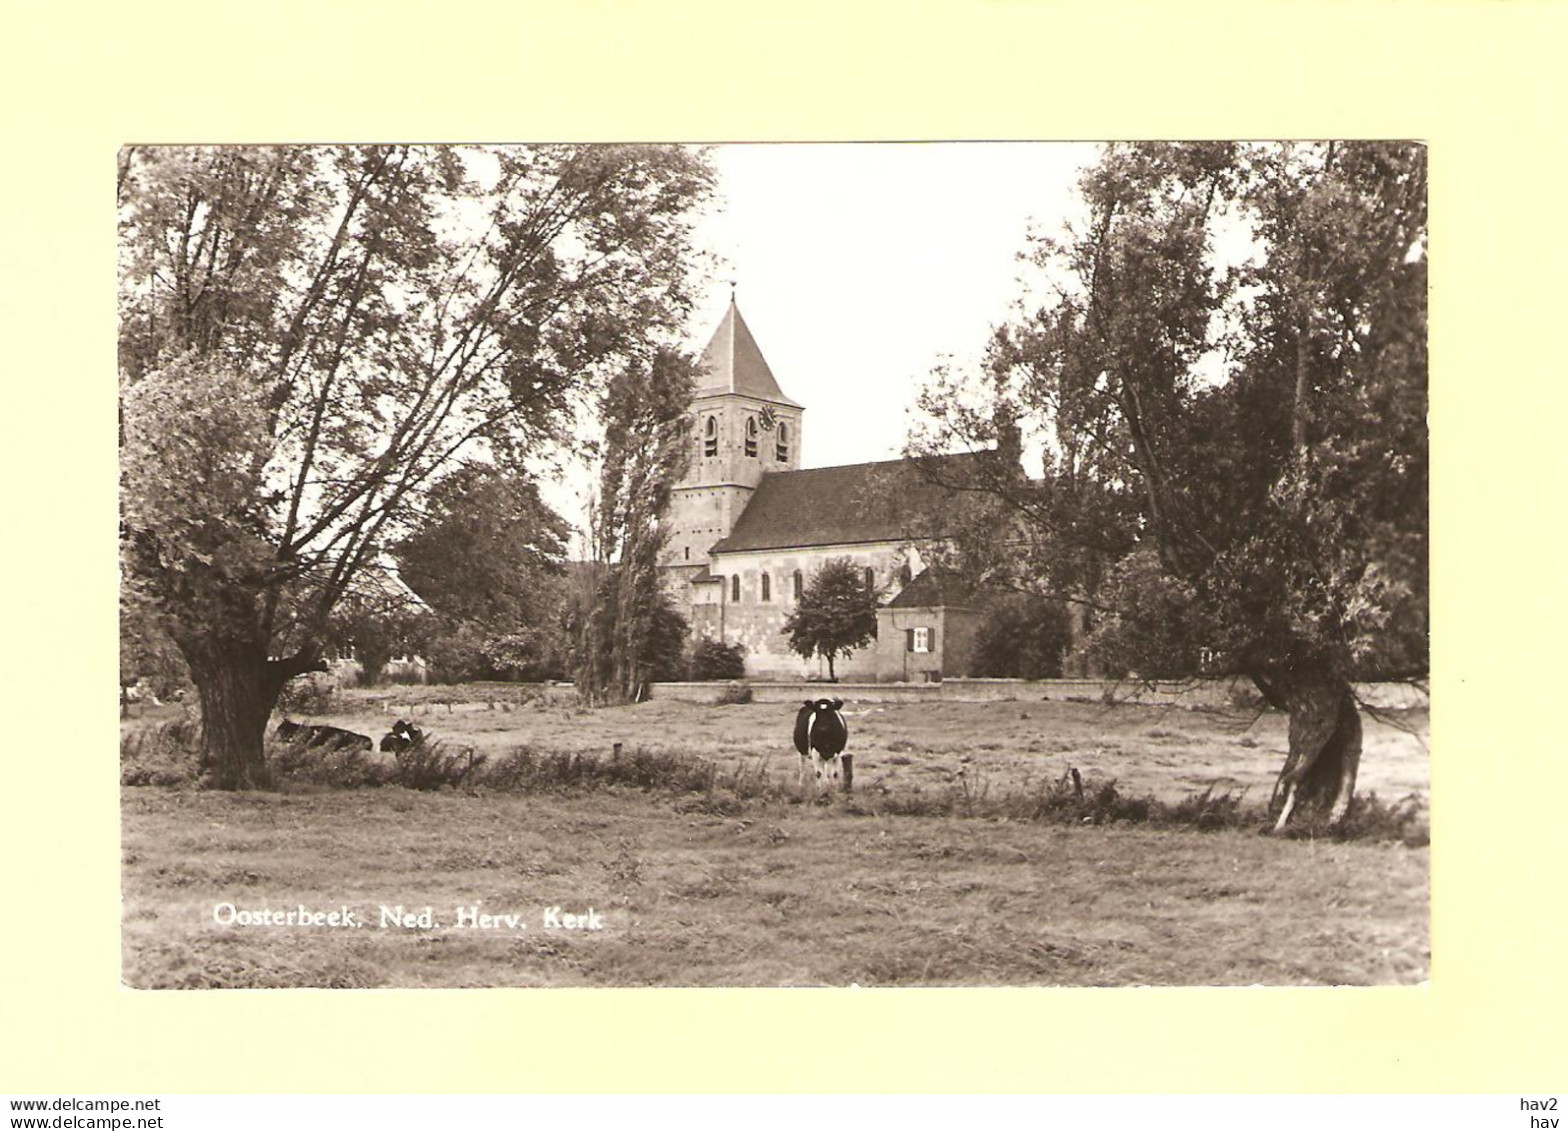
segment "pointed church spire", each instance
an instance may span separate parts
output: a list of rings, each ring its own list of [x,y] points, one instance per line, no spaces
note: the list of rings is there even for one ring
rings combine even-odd
[[[782,392],[736,304],[733,280],[731,302],[702,357],[696,391],[699,396],[720,393],[736,393],[791,407],[802,407]]]

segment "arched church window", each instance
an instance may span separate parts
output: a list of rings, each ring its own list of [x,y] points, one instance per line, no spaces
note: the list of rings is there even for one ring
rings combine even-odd
[[[900,566],[899,577],[901,585],[908,585],[912,579],[912,570],[907,561]]]
[[[864,571],[864,579],[867,590],[875,591],[875,576],[873,567],[866,567]]]
[[[756,458],[758,454],[758,441],[759,427],[756,418],[749,416],[746,423],[745,453],[746,457]]]
[[[771,581],[770,576],[767,572],[763,572],[761,576],[761,602],[767,602],[771,600]]]
[[[705,422],[704,435],[703,455],[708,458],[718,455],[718,430],[716,418],[710,415]]]
[[[777,425],[776,442],[776,457],[779,462],[787,462],[789,458],[788,433],[788,424],[781,422]]]
[[[731,601],[737,604],[740,600],[740,575],[732,575],[731,582]]]
[[[803,575],[802,571],[796,569],[793,574],[793,593],[794,599],[798,601],[802,598],[804,585]]]

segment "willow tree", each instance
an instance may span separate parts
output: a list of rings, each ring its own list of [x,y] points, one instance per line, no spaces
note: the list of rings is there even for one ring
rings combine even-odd
[[[958,446],[1043,449],[1044,475],[1025,478],[1011,461],[977,461],[970,486],[1009,507],[1018,536],[1000,564],[995,535],[970,542],[970,555],[1043,581],[1042,587],[1096,610],[1090,646],[1146,673],[1191,674],[1203,649],[1209,669],[1249,676],[1269,702],[1289,712],[1289,747],[1274,796],[1276,828],[1302,818],[1342,821],[1352,799],[1362,743],[1355,679],[1424,677],[1427,660],[1426,181],[1424,149],[1410,144],[1343,143],[1294,145],[1158,144],[1111,146],[1080,181],[1085,218],[1053,238],[1036,238],[1028,254],[1049,297],[1027,305],[996,331],[983,374],[938,373],[923,394],[930,423],[914,440],[917,452]]]
[[[410,532],[431,486],[468,463],[531,473],[610,374],[648,359],[685,329],[690,222],[712,179],[702,155],[680,148],[337,146],[132,149],[121,154],[119,177],[122,563],[127,589],[162,621],[189,665],[202,708],[204,751],[219,787],[266,785],[262,742],[266,721],[286,680],[320,667],[332,612],[399,539]]]

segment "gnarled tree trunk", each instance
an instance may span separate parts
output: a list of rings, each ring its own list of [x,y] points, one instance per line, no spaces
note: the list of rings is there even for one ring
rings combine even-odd
[[[1277,780],[1270,806],[1274,832],[1282,831],[1291,823],[1326,818],[1330,828],[1342,822],[1352,801],[1362,746],[1362,726],[1354,694],[1347,680],[1325,664],[1303,663],[1252,678],[1270,701],[1289,712],[1289,746],[1286,761]]]
[[[178,641],[198,693],[202,719],[200,767],[211,775],[213,787],[226,790],[265,789],[273,784],[264,751],[266,726],[283,686],[291,677],[308,671],[326,671],[325,663],[317,659],[297,657],[285,660],[269,660],[264,647],[249,641],[186,637]]]

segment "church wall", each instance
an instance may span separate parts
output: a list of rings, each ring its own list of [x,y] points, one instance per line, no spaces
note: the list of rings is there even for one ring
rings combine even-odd
[[[700,568],[709,562],[708,550],[711,546],[726,537],[753,494],[753,489],[734,486],[713,486],[677,490],[672,494],[668,514],[670,534],[663,552],[662,564],[680,567],[689,566]]]
[[[723,577],[723,585],[691,587],[718,591],[721,602],[722,638],[729,643],[740,642],[746,649],[745,663],[748,676],[767,678],[801,678],[827,675],[827,663],[817,657],[808,661],[789,651],[787,638],[781,631],[785,619],[796,606],[793,588],[793,572],[800,570],[804,584],[829,558],[848,557],[862,568],[871,567],[882,602],[894,598],[901,587],[900,570],[909,561],[912,573],[919,573],[918,555],[903,543],[885,543],[753,551],[719,554],[709,568]],[[877,679],[877,648],[875,642],[849,656],[835,659],[835,670],[840,678]],[[770,577],[770,600],[761,601],[762,574]],[[740,602],[733,601],[732,577],[740,575]]]

